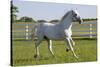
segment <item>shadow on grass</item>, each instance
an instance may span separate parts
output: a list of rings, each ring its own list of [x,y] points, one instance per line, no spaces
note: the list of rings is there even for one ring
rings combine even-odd
[[[75,40],[97,40],[97,38],[72,38]]]
[[[73,40],[97,40],[97,38],[73,38]],[[11,41],[35,41],[30,39],[29,40],[23,39],[22,39],[14,39]]]

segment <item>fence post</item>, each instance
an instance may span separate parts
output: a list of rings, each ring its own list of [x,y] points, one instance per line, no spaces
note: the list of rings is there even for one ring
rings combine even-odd
[[[28,27],[29,29],[28,24],[26,24],[26,40],[30,39],[29,38],[28,35],[29,37],[29,32],[28,34],[29,30]]]
[[[90,32],[89,37],[92,38],[93,38],[92,33],[92,24],[90,24],[90,30],[89,34]]]

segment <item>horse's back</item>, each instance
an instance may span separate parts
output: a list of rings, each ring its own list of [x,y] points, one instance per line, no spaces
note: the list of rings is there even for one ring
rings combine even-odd
[[[52,23],[43,23],[42,25],[47,27],[54,26],[56,25]]]

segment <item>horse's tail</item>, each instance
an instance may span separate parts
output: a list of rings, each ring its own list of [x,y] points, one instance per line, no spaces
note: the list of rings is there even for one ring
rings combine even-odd
[[[34,26],[31,31],[31,40],[34,40],[32,39],[37,40],[37,26],[39,25],[34,25]]]

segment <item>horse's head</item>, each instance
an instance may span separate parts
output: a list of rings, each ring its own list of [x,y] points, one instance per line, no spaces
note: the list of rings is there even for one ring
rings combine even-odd
[[[74,21],[78,21],[80,25],[83,21],[78,12],[76,11],[78,10],[71,10],[72,14],[72,20]]]

